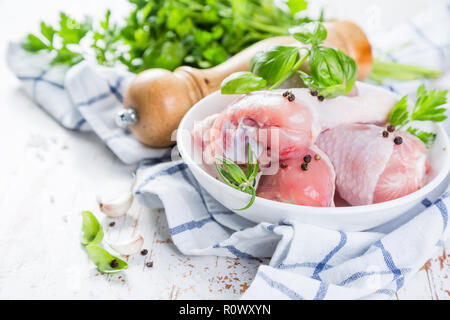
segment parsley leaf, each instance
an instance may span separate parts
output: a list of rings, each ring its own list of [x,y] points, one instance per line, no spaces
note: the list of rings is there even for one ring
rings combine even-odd
[[[435,133],[427,132],[417,129],[417,128],[410,127],[406,130],[410,133],[414,135],[424,142],[424,143],[427,147],[431,146],[434,142],[436,138],[436,134]]]
[[[395,126],[400,126],[405,124],[410,121],[409,120],[408,103],[407,96],[404,96],[400,101],[396,103],[396,104],[391,112],[389,119],[389,123]]]
[[[440,122],[444,121],[447,117],[445,114],[446,108],[440,106],[447,104],[447,90],[442,90],[438,91],[434,90],[426,90],[425,86],[423,85],[417,89],[415,108],[410,112],[408,112],[408,105],[407,96],[405,96],[396,104],[391,112],[389,119],[390,124],[396,126],[403,127],[412,121],[425,121]],[[414,135],[424,142],[427,147],[433,144],[436,137],[435,133],[423,131],[413,127],[409,127],[407,131]]]
[[[289,8],[292,14],[295,14],[306,9],[307,9],[308,3],[307,1],[303,0],[288,0],[286,3],[286,4]]]
[[[444,114],[447,108],[437,108],[447,103],[447,90],[438,91],[432,90],[427,91],[424,85],[418,87],[416,104],[411,116],[411,120],[428,121],[439,122],[443,121],[448,117]]]

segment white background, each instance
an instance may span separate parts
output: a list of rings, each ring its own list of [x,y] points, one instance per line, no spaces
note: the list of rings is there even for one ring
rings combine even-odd
[[[137,208],[134,219],[119,222],[117,226],[106,230],[110,237],[129,238],[132,233],[143,235],[150,254],[146,258],[139,256],[129,258],[130,270],[120,276],[100,276],[90,263],[79,244],[80,226],[79,211],[87,209],[96,212],[96,195],[113,195],[129,188],[133,167],[122,165],[94,134],[73,133],[62,128],[45,113],[32,103],[20,88],[17,80],[7,69],[5,58],[7,41],[18,39],[26,33],[37,29],[39,21],[55,22],[61,9],[77,17],[87,14],[95,16],[103,15],[106,7],[112,8],[115,19],[126,15],[129,8],[126,0],[0,0],[0,226],[0,298],[139,298],[175,299],[180,298],[237,298],[250,283],[259,262],[211,257],[184,257],[171,245],[163,212],[158,212]],[[370,1],[352,0],[332,1],[316,0],[310,6],[312,14],[319,12],[321,6],[325,6],[327,16],[353,20],[369,32],[383,31],[423,11],[428,7],[446,1],[430,0],[386,0]],[[424,299],[449,298],[450,283],[446,280],[449,266],[436,255],[426,270],[419,272],[395,297]],[[144,263],[151,260],[155,263],[153,268],[146,268]]]

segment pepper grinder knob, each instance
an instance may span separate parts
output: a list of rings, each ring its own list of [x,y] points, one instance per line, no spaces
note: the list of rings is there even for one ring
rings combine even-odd
[[[136,124],[138,121],[137,113],[136,112],[133,108],[128,108],[130,109],[121,109],[116,115],[115,121],[118,126],[123,129],[125,129],[132,125]]]

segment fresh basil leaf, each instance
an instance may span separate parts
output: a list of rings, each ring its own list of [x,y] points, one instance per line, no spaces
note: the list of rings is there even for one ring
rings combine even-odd
[[[46,44],[36,36],[30,33],[22,44],[22,48],[30,52],[37,52],[44,49],[48,49],[49,48],[47,44]]]
[[[295,27],[289,29],[290,34],[297,40],[304,44],[310,44],[314,46],[321,44],[327,37],[327,31],[323,24],[319,22],[308,22],[310,23],[305,23]]]
[[[110,253],[101,247],[97,245],[87,245],[86,248],[89,257],[92,262],[96,265],[98,270],[103,273],[116,273],[128,268],[128,264],[123,260],[110,254]],[[116,266],[114,266],[114,259],[116,263]]]
[[[100,243],[102,240],[104,235],[102,227],[98,221],[92,213],[88,211],[81,212],[83,218],[82,227],[82,235],[81,242],[83,245],[96,244]]]
[[[286,4],[289,8],[292,14],[294,15],[299,12],[307,9],[308,3],[307,1],[303,0],[288,0],[286,3]]]
[[[266,80],[250,72],[237,72],[229,76],[222,82],[221,89],[221,94],[245,94],[254,91],[261,90],[267,86]]]
[[[426,132],[418,129],[416,128],[410,127],[406,130],[409,132],[414,135],[418,138],[423,141],[426,146],[429,147],[433,144],[436,138],[436,134],[431,132]]]
[[[357,77],[357,67],[355,61],[341,51],[333,48],[317,47],[313,47],[311,50],[311,55],[309,60],[309,64],[311,75],[314,80],[315,89],[319,91],[319,95],[323,96],[327,98],[331,98],[349,93],[353,87]]]
[[[437,108],[446,104],[447,100],[447,90],[435,91],[437,90],[428,90],[428,92],[423,84],[418,89],[417,93],[416,104],[411,116],[411,120],[428,121],[439,122],[444,121],[447,117],[445,114],[446,108]]]
[[[291,72],[293,67],[298,60],[299,56],[299,48],[292,46],[274,46],[267,49],[257,52],[250,62],[250,71],[266,80],[268,87],[276,83],[288,73]]]

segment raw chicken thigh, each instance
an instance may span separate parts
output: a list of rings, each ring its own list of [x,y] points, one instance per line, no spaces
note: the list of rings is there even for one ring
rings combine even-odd
[[[335,173],[332,165],[327,156],[315,146],[309,149],[300,157],[295,157],[291,159],[281,161],[279,171],[274,175],[263,175],[259,181],[257,192],[258,196],[271,200],[306,206],[323,207],[334,206],[333,202],[335,187]],[[303,158],[308,155],[311,156],[307,171],[300,168],[304,162]]]
[[[296,94],[294,101],[289,101],[287,97],[283,97],[283,91],[261,92],[246,95],[221,113],[210,118],[205,119],[202,130],[198,130],[193,134],[197,143],[201,142],[204,152],[204,160],[209,163],[218,155],[224,156],[241,163],[246,161],[246,146],[250,143],[251,149],[260,157],[264,152],[273,153],[279,150],[279,158],[284,158],[295,152],[299,154],[314,143],[320,131],[318,121],[309,101],[312,97],[304,89]]]
[[[357,124],[346,124],[323,132],[317,140],[317,144],[329,157],[336,171],[336,188],[342,198],[352,205],[365,205],[387,201],[401,197],[420,189],[423,185],[426,171],[426,148],[422,141],[407,132],[393,132],[387,137],[383,137],[384,128],[375,125]],[[394,143],[394,137],[401,137],[401,144]]]

